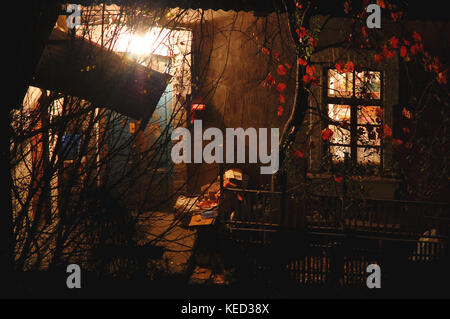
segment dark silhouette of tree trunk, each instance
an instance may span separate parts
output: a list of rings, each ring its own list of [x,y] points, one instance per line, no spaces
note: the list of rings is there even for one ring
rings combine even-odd
[[[46,41],[57,19],[59,8],[57,1],[44,1],[34,0],[26,3],[12,2],[8,8],[10,14],[4,15],[4,19],[13,27],[16,32],[7,32],[6,44],[8,43],[5,60],[8,61],[7,66],[12,68],[7,81],[11,86],[5,93],[0,116],[1,120],[0,149],[0,177],[5,188],[1,200],[2,213],[0,219],[0,272],[6,283],[1,285],[1,292],[9,293],[14,281],[14,245],[15,241],[13,227],[12,193],[11,195],[12,184],[11,167],[10,163],[11,123],[10,112],[12,108],[20,108],[29,82],[40,57]]]

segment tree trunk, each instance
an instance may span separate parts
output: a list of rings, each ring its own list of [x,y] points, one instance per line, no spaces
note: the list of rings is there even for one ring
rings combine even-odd
[[[308,98],[309,94],[306,86],[303,81],[303,76],[305,73],[305,66],[300,65],[297,61],[301,56],[303,59],[303,49],[300,44],[296,29],[295,1],[289,0],[283,0],[288,17],[288,20],[291,38],[296,48],[296,80],[293,106],[291,110],[291,113],[284,127],[280,138],[279,159],[279,167],[281,168],[286,158],[287,152],[295,141],[297,133],[305,118],[308,105]],[[274,189],[280,189],[280,181],[286,181],[286,179],[279,176],[279,174],[283,174],[281,170],[279,173],[273,176],[272,183]],[[309,14],[306,14],[304,20],[309,22]]]
[[[45,1],[33,0],[26,3],[20,2],[11,3],[5,19],[11,19],[4,24],[14,29],[7,33],[7,38],[4,42],[9,46],[4,50],[8,56],[4,59],[11,70],[4,72],[9,86],[4,97],[0,115],[1,121],[0,126],[2,131],[0,135],[0,176],[4,189],[0,204],[2,211],[0,215],[0,271],[2,278],[2,282],[0,290],[0,296],[11,296],[14,282],[14,252],[15,242],[13,224],[12,187],[12,177],[10,155],[11,132],[10,128],[11,124],[10,111],[14,108],[20,108],[30,80],[52,28],[56,22],[60,7],[57,1]]]

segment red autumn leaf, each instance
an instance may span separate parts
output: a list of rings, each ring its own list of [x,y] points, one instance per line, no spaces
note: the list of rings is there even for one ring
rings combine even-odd
[[[439,73],[441,69],[442,65],[439,62],[439,61],[438,57],[434,57],[433,62],[433,70],[435,73]]]
[[[403,40],[405,45],[408,46],[410,46],[410,41],[409,41],[405,39]]]
[[[271,54],[270,53],[270,52],[267,48],[263,47],[262,48],[262,52],[267,55]]]
[[[345,66],[343,61],[339,61],[337,62],[336,62],[335,66],[336,70],[340,73],[344,73],[344,70]]]
[[[280,116],[283,114],[284,108],[280,105],[277,110],[277,115]]]
[[[243,200],[243,196],[242,198],[241,194],[238,193],[237,196],[238,200],[241,201]]]
[[[303,27],[298,28],[300,29],[296,29],[296,32],[300,39],[304,38],[307,34],[306,29]]]
[[[395,22],[401,19],[403,15],[403,12],[399,11],[397,12],[392,12],[391,15],[392,18],[394,22]]]
[[[383,51],[382,52],[383,56],[387,59],[389,59],[393,58],[395,54],[394,52],[389,50],[389,49],[386,48],[388,47],[384,47]]]
[[[286,61],[285,66],[289,69],[291,69],[293,67],[288,63]]]
[[[385,0],[377,0],[377,5],[384,9],[385,7],[386,9],[386,5],[384,1]]]
[[[299,57],[297,62],[299,62],[297,63],[303,66],[306,66],[307,65],[307,61],[300,57],[300,59]]]
[[[364,26],[362,28],[362,33],[364,38],[367,38],[368,37],[367,28],[368,27]]]
[[[279,83],[276,88],[281,94],[285,89],[286,87],[286,84],[282,83]]]
[[[389,41],[392,47],[397,49],[399,44],[399,39],[397,37],[393,36]]]
[[[350,5],[348,1],[345,1],[344,6],[344,12],[347,14],[349,14],[351,8]]]
[[[305,84],[309,84],[311,80],[310,76],[307,74],[306,73],[303,77],[303,81]]]
[[[385,124],[383,128],[383,135],[384,137],[388,137],[392,135],[392,131],[390,127],[386,124]]]
[[[439,59],[436,57],[434,57],[433,62],[428,65],[429,70],[430,72],[433,71],[437,74],[439,73],[440,69]]]
[[[399,146],[403,144],[403,141],[400,139],[395,139],[395,137],[392,141],[394,146]]]
[[[314,37],[310,37],[309,40],[309,42],[312,47],[316,47],[317,45],[317,41]]]
[[[403,59],[407,54],[407,48],[405,46],[401,46],[400,51],[400,55]]]
[[[411,119],[412,115],[410,111],[409,111],[405,108],[403,108],[402,111],[402,115],[407,118],[410,119]]]
[[[312,76],[313,76],[315,72],[315,67],[313,66],[308,66],[310,65],[306,66],[306,73]]]
[[[346,67],[346,71],[349,72],[353,72],[354,68],[354,63],[352,61],[348,61],[350,62],[347,62]]]
[[[310,76],[307,74],[306,73],[303,77],[303,81],[306,85],[307,84],[310,82]]]
[[[298,158],[304,158],[304,155],[302,151],[298,150],[294,150],[293,153],[294,156]]]
[[[421,42],[422,40],[422,38],[420,34],[415,31],[414,31],[412,36],[413,36],[414,41],[417,42]]]
[[[280,64],[279,66],[278,64],[277,73],[280,75],[286,75],[286,68],[282,65]]]
[[[343,181],[343,177],[341,176],[334,176],[334,181],[338,183],[341,183]]]
[[[416,44],[415,44],[412,46],[411,46],[410,50],[413,55],[416,55],[419,51],[420,48],[417,42]]]
[[[321,134],[321,138],[324,140],[328,140],[332,137],[333,133],[333,131],[329,128],[324,128],[326,129],[322,130]]]
[[[279,100],[280,98],[280,103],[285,103],[285,97],[281,94],[280,93]]]
[[[374,58],[375,63],[380,63],[382,61],[383,57],[381,54],[376,54],[375,53]]]
[[[303,76],[303,80],[304,84],[311,84],[315,86],[318,85],[318,79],[316,77],[312,76],[308,75],[310,74],[306,74]]]
[[[409,134],[410,133],[410,129],[406,127],[402,128],[402,130],[405,134]]]
[[[446,70],[442,72],[440,72],[438,73],[437,82],[440,84],[447,84],[447,70]]]

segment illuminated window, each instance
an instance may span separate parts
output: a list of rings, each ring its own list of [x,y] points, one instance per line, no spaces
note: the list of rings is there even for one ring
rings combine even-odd
[[[382,165],[382,144],[381,137],[382,131],[383,113],[382,96],[381,98],[382,76],[380,71],[368,71],[341,73],[334,69],[329,69],[327,73],[327,92],[325,98],[326,108],[329,117],[332,123],[327,126],[334,132],[326,145],[332,160],[334,163],[343,162],[347,159],[351,161],[353,165],[361,164],[364,165]]]

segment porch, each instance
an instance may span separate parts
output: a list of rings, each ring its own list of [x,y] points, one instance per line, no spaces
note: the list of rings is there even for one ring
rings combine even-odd
[[[446,251],[450,226],[448,204],[444,203],[396,200],[342,198],[330,196],[317,196],[304,200],[295,199],[290,192],[259,190],[240,188],[224,187],[222,179],[221,189],[222,199],[219,205],[219,212],[215,225],[199,230],[199,246],[207,242],[212,242],[211,238],[222,238],[213,242],[222,244],[224,272],[236,271],[240,280],[294,288],[324,286],[366,288],[367,267],[370,263],[380,265],[391,289],[424,288],[446,283],[450,279],[442,275],[449,264],[449,257]],[[218,247],[214,246],[210,249],[217,251]]]

